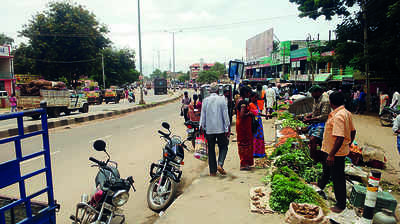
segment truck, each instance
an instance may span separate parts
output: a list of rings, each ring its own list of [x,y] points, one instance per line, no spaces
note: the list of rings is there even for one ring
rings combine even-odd
[[[155,78],[153,84],[154,82],[154,95],[163,95],[167,94],[167,80],[163,78]]]
[[[47,105],[47,113],[49,117],[55,118],[59,116],[61,112],[67,115],[74,111],[78,111],[82,113],[87,113],[89,110],[89,106],[87,101],[85,97],[81,94],[77,94],[72,90],[48,90],[40,89],[40,96],[22,96],[17,92],[17,108],[20,110],[27,110],[40,108],[40,102],[45,101]],[[39,119],[41,114],[33,114],[30,116],[34,119]]]

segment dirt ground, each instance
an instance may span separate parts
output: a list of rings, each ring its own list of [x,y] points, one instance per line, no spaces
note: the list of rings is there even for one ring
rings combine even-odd
[[[355,127],[357,131],[356,140],[360,146],[370,145],[378,147],[382,149],[385,153],[386,157],[388,161],[386,165],[386,169],[381,172],[383,173],[382,180],[385,181],[390,182],[397,185],[400,178],[400,155],[397,150],[396,136],[393,133],[391,127],[383,127],[380,125],[379,118],[375,115],[353,115],[353,120]]]

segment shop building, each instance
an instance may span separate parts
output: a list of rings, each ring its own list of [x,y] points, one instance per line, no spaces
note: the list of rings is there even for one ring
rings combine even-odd
[[[7,91],[8,95],[12,95],[14,93],[15,87],[15,80],[13,68],[13,57],[11,54],[11,46],[7,45],[2,45],[4,46],[0,46],[0,91]]]
[[[190,66],[190,79],[192,80],[196,80],[198,77],[199,72],[204,71],[210,70],[213,65],[214,67],[214,64],[212,63],[196,63],[191,65]]]

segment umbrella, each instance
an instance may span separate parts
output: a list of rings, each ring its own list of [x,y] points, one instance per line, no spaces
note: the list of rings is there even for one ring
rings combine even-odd
[[[289,112],[294,114],[297,115],[309,113],[313,112],[312,111],[314,100],[313,98],[308,96],[304,96],[304,97],[297,99],[289,106]]]

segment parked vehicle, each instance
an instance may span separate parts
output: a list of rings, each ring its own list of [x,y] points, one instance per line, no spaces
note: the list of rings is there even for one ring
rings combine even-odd
[[[88,91],[87,93],[86,91],[87,100],[89,104],[102,104],[103,100],[103,98],[101,92],[102,91]]]
[[[193,149],[194,147],[195,149],[195,145],[196,137],[198,137],[200,134],[200,126],[198,121],[192,121],[188,120],[190,121],[185,122],[185,126],[187,127],[188,138],[186,139],[192,142]],[[197,110],[196,108],[195,110]]]
[[[17,100],[18,104],[17,106],[19,110],[23,110],[34,109],[40,108],[40,102],[45,101],[47,105],[47,112],[50,117],[58,117],[63,111],[67,115],[74,111],[79,111],[82,113],[87,113],[89,110],[89,105],[85,97],[80,94],[76,94],[75,91],[65,90],[46,90],[40,89],[40,96],[20,96],[17,89]],[[40,114],[33,114],[31,117],[34,119],[39,119]]]
[[[108,104],[110,102],[114,102],[115,104],[119,103],[120,99],[120,98],[117,94],[116,90],[110,89],[108,89],[104,91],[104,95],[103,97],[106,104]]]
[[[98,151],[106,153],[109,158],[105,161],[100,161],[92,157],[88,159],[96,164],[91,166],[100,168],[95,179],[96,190],[89,200],[88,196],[84,193],[81,197],[81,202],[77,203],[75,215],[71,215],[69,219],[73,220],[73,224],[81,224],[100,223],[109,224],[118,217],[122,220],[118,223],[125,223],[125,216],[120,208],[128,202],[130,187],[135,193],[134,181],[132,176],[127,177],[126,179],[122,179],[118,170],[118,163],[110,160],[110,157],[106,150],[106,143],[102,140],[96,140],[93,145],[93,148]]]
[[[175,198],[177,190],[177,185],[180,181],[182,176],[182,172],[180,168],[184,163],[183,161],[184,157],[184,149],[188,150],[184,140],[182,141],[181,137],[175,135],[171,136],[170,125],[163,121],[162,126],[170,133],[165,133],[161,130],[157,131],[166,142],[166,144],[163,148],[162,159],[157,162],[159,163],[152,163],[150,169],[151,181],[147,193],[147,202],[150,209],[156,212],[159,212],[164,210],[172,203]]]
[[[392,126],[393,124],[394,119],[400,114],[400,111],[398,110],[393,109],[389,107],[385,107],[379,117],[380,118],[380,122],[382,126]]]
[[[167,80],[163,78],[158,78],[154,79],[154,94],[157,95],[163,95],[167,94]]]

